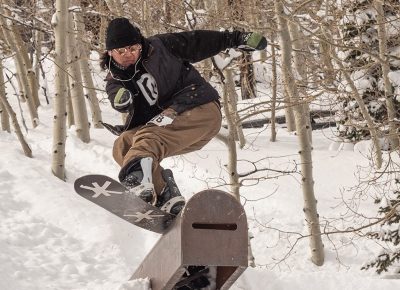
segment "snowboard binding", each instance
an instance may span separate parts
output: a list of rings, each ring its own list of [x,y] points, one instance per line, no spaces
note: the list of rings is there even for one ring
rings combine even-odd
[[[157,196],[155,192],[154,187],[152,180],[152,163],[153,159],[151,157],[142,158],[136,159],[127,164],[124,168],[122,168],[120,173],[119,178],[122,184],[128,189],[129,193],[133,194],[137,196],[146,202],[154,206],[157,202]]]
[[[127,164],[123,169],[122,167],[119,177],[122,184],[128,189],[129,193],[134,194],[146,202],[157,207],[163,211],[175,215],[179,214],[185,204],[185,199],[181,194],[175,182],[172,171],[168,169],[162,171],[162,176],[166,184],[159,196],[155,191],[152,179],[152,165],[153,159],[150,157],[136,159]]]
[[[166,185],[158,198],[158,201],[155,206],[166,212],[176,215],[181,211],[185,204],[185,199],[181,194],[175,182],[172,171],[170,169],[162,170],[162,175]]]

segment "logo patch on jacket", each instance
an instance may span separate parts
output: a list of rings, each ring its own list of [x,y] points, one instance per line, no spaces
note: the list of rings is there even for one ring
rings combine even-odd
[[[143,95],[147,101],[151,106],[155,104],[158,98],[158,91],[156,82],[153,76],[152,75],[148,73],[143,73],[137,83]]]

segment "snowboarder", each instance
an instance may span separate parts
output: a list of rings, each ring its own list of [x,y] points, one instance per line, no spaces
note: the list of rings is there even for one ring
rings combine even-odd
[[[173,214],[179,213],[185,203],[171,175],[165,174],[160,162],[167,157],[186,153],[201,149],[205,145],[219,132],[221,124],[221,113],[218,93],[200,74],[191,64],[215,55],[228,48],[241,48],[245,50],[258,50],[265,49],[267,42],[264,36],[257,33],[236,31],[228,32],[198,30],[187,32],[159,34],[148,38],[143,37],[139,29],[126,18],[116,18],[109,23],[106,34],[106,50],[102,56],[101,68],[108,71],[106,79],[106,92],[113,108],[120,112],[128,114],[124,125],[115,126],[104,124],[110,131],[119,136],[115,141],[113,149],[113,157],[121,167],[118,178],[132,192],[147,202]]]

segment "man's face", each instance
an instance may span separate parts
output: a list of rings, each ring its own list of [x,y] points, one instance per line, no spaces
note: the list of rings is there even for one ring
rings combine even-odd
[[[142,46],[139,44],[134,44],[134,45],[113,49],[108,52],[110,56],[112,56],[116,62],[124,67],[128,67],[130,65],[135,64],[139,57],[140,57]]]

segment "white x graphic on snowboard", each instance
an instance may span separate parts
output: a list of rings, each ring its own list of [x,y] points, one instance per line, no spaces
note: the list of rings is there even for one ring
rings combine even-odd
[[[96,198],[100,196],[101,195],[107,196],[107,197],[112,195],[110,194],[122,194],[123,192],[107,190],[108,186],[112,183],[110,181],[106,181],[103,185],[104,186],[100,186],[97,182],[94,182],[92,183],[93,187],[88,186],[84,185],[80,185],[81,188],[91,190],[95,193],[92,197],[92,198]]]

